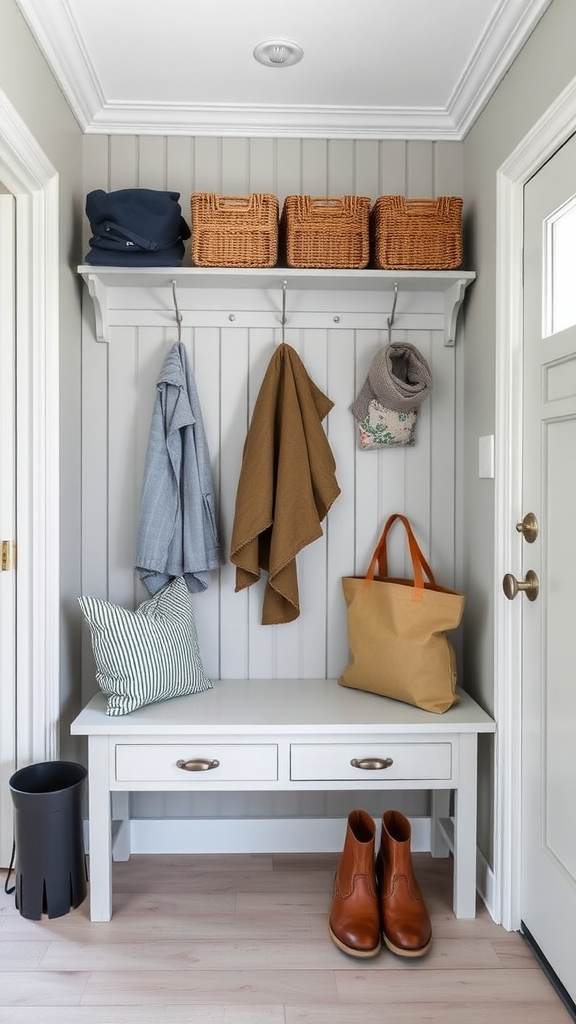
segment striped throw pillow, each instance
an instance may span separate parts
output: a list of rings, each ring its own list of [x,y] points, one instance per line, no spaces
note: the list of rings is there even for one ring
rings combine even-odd
[[[90,627],[98,684],[107,697],[107,715],[118,716],[131,712],[144,705],[176,696],[212,689],[212,684],[205,674],[200,654],[191,597],[183,578],[178,577],[172,580],[155,595],[132,611],[97,598],[83,596],[79,598],[81,609]]]

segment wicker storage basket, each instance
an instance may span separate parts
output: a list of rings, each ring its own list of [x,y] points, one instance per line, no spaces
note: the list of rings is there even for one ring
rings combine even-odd
[[[276,195],[261,193],[254,193],[247,196],[232,196],[198,192],[191,195],[191,223],[192,231],[191,252],[192,262],[198,266],[219,267],[270,267],[276,265],[278,254],[278,235],[279,205]]]
[[[454,269],[460,266],[462,259],[462,198],[454,196],[442,196],[435,199],[418,199],[408,200],[400,195],[383,195],[376,200],[370,216],[371,241],[374,265],[379,269],[412,269],[417,270]]]
[[[370,254],[369,231],[369,219],[370,201],[368,197],[350,195],[336,198],[292,195],[286,197],[283,208],[281,222],[281,234],[285,247],[287,266],[301,268],[362,268],[367,266]]]

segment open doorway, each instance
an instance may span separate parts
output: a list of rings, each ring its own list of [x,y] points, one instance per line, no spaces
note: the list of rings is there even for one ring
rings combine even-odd
[[[0,504],[0,697],[2,712],[0,716],[0,867],[8,864],[11,851],[11,805],[8,781],[16,766],[15,709],[16,648],[15,497],[15,289],[16,263],[15,232],[15,199],[0,181],[0,469],[1,475]]]
[[[0,540],[16,541],[17,568],[5,573],[9,581],[3,592],[12,617],[7,624],[11,650],[2,663],[2,722],[2,784],[12,768],[58,756],[59,681],[59,596],[58,345],[58,175],[6,96],[0,90],[0,172],[3,226],[2,261],[6,275],[6,302],[11,295],[12,309],[4,313],[3,330],[11,340],[11,400],[9,448],[15,452],[12,474],[12,497],[6,501],[13,510],[10,534]],[[12,839],[11,811],[5,794],[0,807],[2,861]]]

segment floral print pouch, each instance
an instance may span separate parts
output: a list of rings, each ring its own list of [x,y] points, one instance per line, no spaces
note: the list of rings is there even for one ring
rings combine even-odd
[[[402,412],[395,411],[385,407],[373,398],[368,405],[367,415],[358,423],[359,433],[359,447],[363,450],[399,445],[410,446],[414,445],[417,410]]]

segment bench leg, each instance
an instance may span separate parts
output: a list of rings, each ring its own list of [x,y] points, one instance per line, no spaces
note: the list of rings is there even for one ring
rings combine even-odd
[[[108,776],[108,737],[90,736],[89,741],[89,862],[90,905],[90,916],[92,921],[110,921],[112,912],[112,849],[111,806]]]
[[[449,818],[451,790],[433,790],[431,794],[431,853],[434,858],[445,858],[449,856],[450,848],[444,832],[440,825],[441,821]]]
[[[113,832],[112,845],[113,861],[126,861],[130,859],[130,794],[126,792],[113,792],[112,797],[112,824]]]
[[[458,788],[455,792],[454,851],[454,881],[453,904],[455,918],[474,918],[476,914],[476,845],[477,823],[477,734],[463,734],[460,736],[459,779]]]

